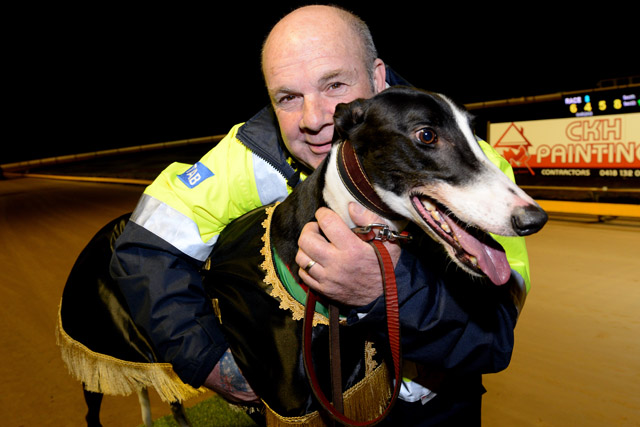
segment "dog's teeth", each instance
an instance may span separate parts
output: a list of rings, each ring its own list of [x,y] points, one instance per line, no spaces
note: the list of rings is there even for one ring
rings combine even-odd
[[[441,218],[438,212],[434,210],[435,211],[430,211],[432,218],[439,222],[441,221]]]
[[[451,229],[447,223],[446,222],[442,222],[441,225],[441,227],[446,233],[451,234]]]
[[[427,200],[422,200],[422,203],[426,210],[427,210],[430,212],[436,211],[436,208],[434,204]]]
[[[470,256],[469,259],[473,265],[477,267],[478,265],[478,261],[476,257],[474,256]]]

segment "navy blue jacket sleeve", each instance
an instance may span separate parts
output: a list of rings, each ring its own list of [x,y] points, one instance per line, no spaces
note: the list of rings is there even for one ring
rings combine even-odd
[[[422,364],[431,369],[446,372],[449,377],[462,377],[495,372],[505,369],[510,362],[514,341],[514,329],[518,314],[507,285],[498,287],[477,278],[473,278],[458,268],[451,260],[447,259],[441,247],[427,238],[422,242],[419,250],[414,246],[404,249],[395,269],[399,300],[403,359]],[[384,339],[386,324],[384,301],[382,296],[362,311],[368,313],[359,321],[353,312],[350,323],[378,331],[380,339]]]
[[[150,337],[161,361],[171,363],[175,371],[182,381],[195,387],[201,386],[228,346],[220,329],[211,304],[204,291],[199,271],[200,263],[184,254],[149,231],[130,221],[117,241],[111,263],[111,275],[117,282],[126,300],[133,319]]]

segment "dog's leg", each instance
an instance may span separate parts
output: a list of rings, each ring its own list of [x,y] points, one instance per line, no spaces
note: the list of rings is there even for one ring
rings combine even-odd
[[[176,401],[170,404],[171,409],[174,418],[177,423],[180,427],[191,427],[191,424],[188,419],[183,406],[180,402]]]
[[[88,427],[102,427],[99,418],[101,405],[103,394],[99,393],[93,392],[86,390],[84,383],[83,388],[84,397],[88,410],[86,417],[85,417]]]
[[[138,396],[141,409],[141,413],[144,425],[148,427],[152,427],[153,423],[151,415],[151,411],[150,406],[148,391],[146,387],[141,387],[143,388],[138,389]]]

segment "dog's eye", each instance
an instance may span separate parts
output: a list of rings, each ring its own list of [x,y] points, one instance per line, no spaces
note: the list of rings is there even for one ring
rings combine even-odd
[[[432,144],[436,142],[437,140],[437,135],[433,129],[429,128],[423,128],[416,132],[416,136],[419,141],[426,144]]]

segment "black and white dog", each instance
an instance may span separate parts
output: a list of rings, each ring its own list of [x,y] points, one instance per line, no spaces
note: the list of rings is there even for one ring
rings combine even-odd
[[[409,221],[414,222],[447,250],[452,260],[472,275],[486,276],[497,284],[504,284],[510,276],[510,268],[500,247],[486,233],[507,236],[524,236],[539,231],[547,221],[547,215],[534,200],[508,178],[483,152],[473,133],[470,116],[444,96],[408,88],[393,87],[369,100],[360,100],[338,106],[335,115],[335,126],[338,137],[350,145],[336,144],[327,161],[304,186],[305,190],[298,190],[274,215],[275,226],[283,222],[275,236],[287,233],[285,239],[278,239],[276,246],[288,247],[285,257],[290,261],[297,239],[293,239],[301,226],[312,219],[314,208],[327,205],[349,223],[348,203],[357,201],[389,218],[388,225],[394,230],[402,230]],[[353,172],[342,166],[342,159],[348,157],[352,149],[369,183],[378,199],[378,207],[361,195],[361,189],[354,188],[349,177]],[[298,226],[291,230],[292,217]]]
[[[444,96],[410,88],[392,87],[368,100],[360,100],[338,106],[335,115],[336,142],[326,161],[280,204],[258,209],[232,222],[221,235],[203,273],[205,289],[215,304],[236,362],[251,386],[277,419],[295,417],[296,422],[318,411],[306,377],[302,357],[302,302],[293,294],[299,280],[295,259],[299,234],[320,206],[328,206],[352,226],[347,210],[349,202],[356,201],[385,218],[392,233],[400,232],[411,222],[444,247],[450,259],[471,275],[487,278],[498,286],[507,282],[511,273],[504,251],[488,233],[506,236],[524,236],[540,230],[548,219],[546,213],[487,158],[475,137],[467,114]],[[109,263],[112,239],[121,231],[123,218],[102,230],[87,247],[74,267],[80,276],[67,284],[61,306],[58,333],[64,359],[75,377],[104,393],[100,387],[112,360],[114,369],[124,365],[126,369],[109,373],[109,380],[124,383],[133,375],[136,387],[158,387],[158,383],[149,380],[147,365],[159,365],[155,377],[167,367],[157,361],[153,347],[145,337],[132,320],[122,296],[105,269],[96,272],[95,265]],[[346,328],[341,334],[346,412],[351,398],[366,402],[375,398],[362,393],[361,381],[378,381],[381,370],[371,368],[370,360],[364,360],[368,338],[359,331]],[[324,314],[317,314],[313,334],[313,354],[323,389],[328,387],[329,368],[323,359],[327,346],[323,338],[328,332]],[[97,321],[86,318],[113,311],[114,306],[119,307],[117,320],[107,313]],[[162,377],[162,388],[179,379],[170,373]],[[110,305],[109,310],[88,306],[88,300]],[[92,340],[94,336],[104,337],[93,348],[83,340]],[[182,400],[181,391],[176,391],[168,400]],[[102,331],[87,330],[87,325],[101,325]],[[80,371],[74,364],[88,367]]]

